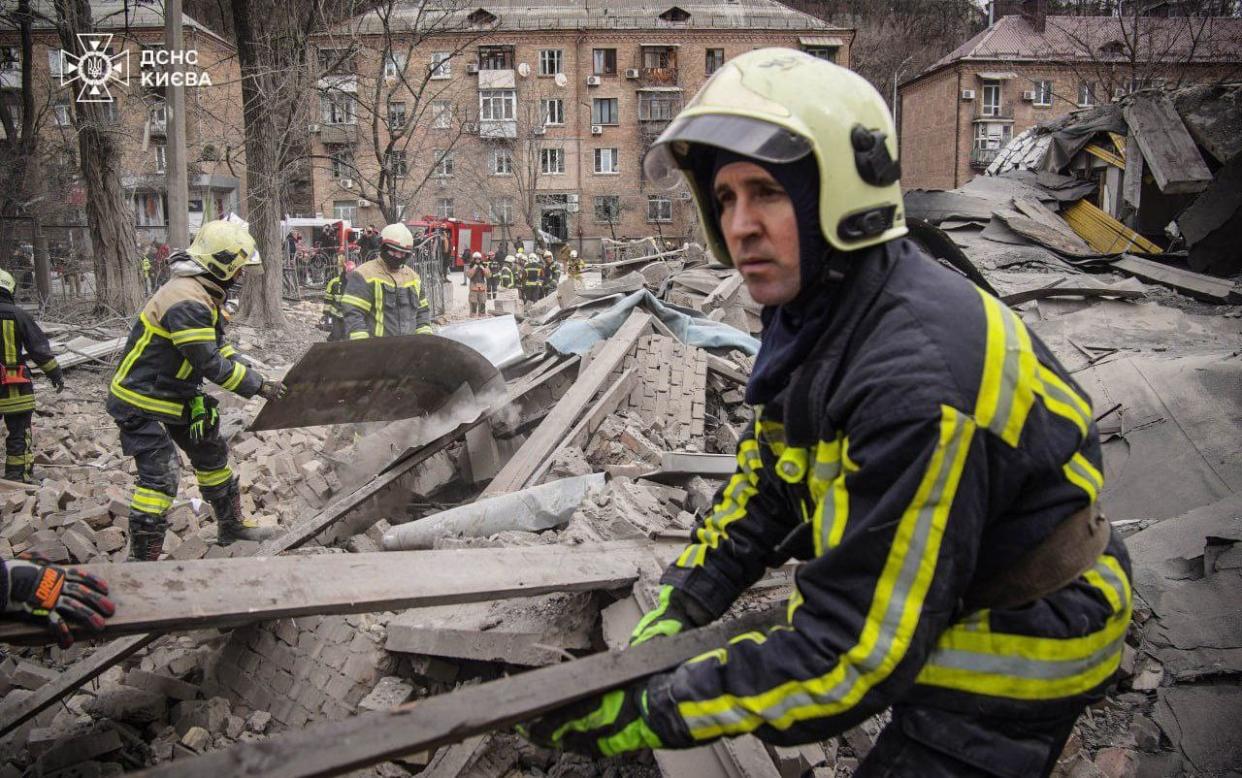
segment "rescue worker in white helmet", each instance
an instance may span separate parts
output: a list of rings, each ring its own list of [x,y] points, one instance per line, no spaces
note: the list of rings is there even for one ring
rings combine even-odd
[[[348,339],[353,340],[377,337],[432,333],[430,307],[422,288],[421,277],[406,263],[412,258],[414,241],[412,233],[404,223],[394,223],[384,227],[380,234],[379,256],[364,263],[347,275],[341,302]]]
[[[53,354],[48,338],[31,315],[15,303],[16,281],[8,271],[0,270],[0,342],[3,348],[3,359],[0,363],[0,413],[7,428],[6,451],[4,475],[6,479],[33,484],[33,461],[32,424],[35,407],[34,384],[25,359],[30,358],[51,382],[57,393],[64,389],[63,373]]]
[[[770,567],[800,559],[787,609],[773,627],[744,634],[676,668],[548,714],[523,728],[533,741],[599,756],[646,748],[688,748],[749,732],[778,745],[821,741],[891,707],[891,718],[855,776],[1022,776],[1050,774],[1081,710],[1101,697],[1120,661],[1132,604],[1128,556],[1096,509],[1102,483],[1100,446],[1089,400],[1051,353],[1002,302],[938,263],[907,237],[892,120],[880,95],[862,77],[794,49],[760,49],[726,62],[656,141],[644,164],[649,181],[685,180],[696,203],[713,254],[738,269],[752,297],[764,307],[762,344],[746,393],[755,420],[737,448],[738,468],[663,579],[657,606],[637,625],[632,643],[656,639],[715,620]]]
[[[222,310],[229,291],[246,267],[260,262],[254,240],[242,225],[219,219],[202,225],[189,249],[169,256],[171,278],[147,301],[131,331],[120,363],[112,378],[106,408],[119,427],[122,451],[135,459],[138,484],[131,499],[129,517],[130,561],[156,561],[161,553],[167,525],[166,513],[176,497],[180,473],[178,448],[186,454],[194,468],[200,492],[216,514],[218,545],[228,545],[237,540],[263,541],[274,532],[243,518],[239,484],[229,465],[227,443],[219,432],[217,400],[201,391],[204,378],[243,397],[259,396],[277,401],[288,391],[282,382],[265,379],[258,371],[236,358],[236,350],[225,342]]]

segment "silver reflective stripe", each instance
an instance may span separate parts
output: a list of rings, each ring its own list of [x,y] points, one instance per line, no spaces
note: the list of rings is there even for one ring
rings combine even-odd
[[[1019,363],[1021,352],[1020,342],[1017,336],[1015,318],[1000,303],[990,298],[985,298],[987,305],[997,306],[1003,324],[1005,356],[997,399],[996,411],[988,428],[996,435],[1002,435],[1008,423],[1013,407],[1019,375]]]
[[[1001,655],[955,649],[938,649],[932,652],[927,662],[929,666],[948,668],[983,674],[990,674],[1034,680],[1057,680],[1078,675],[1114,658],[1125,637],[1123,633],[1115,640],[1085,657],[1067,660],[1038,660],[1009,655]]]
[[[1082,461],[1079,460],[1077,453],[1065,466],[1086,481],[1094,485],[1097,491],[1102,487],[1102,480],[1097,473],[1091,472],[1088,468],[1084,467]]]
[[[913,535],[902,559],[900,570],[879,625],[879,636],[864,659],[856,664],[845,664],[845,676],[831,688],[822,693],[813,693],[804,687],[793,691],[757,714],[764,720],[770,722],[781,718],[792,709],[833,704],[839,702],[847,696],[864,673],[873,671],[881,665],[892,647],[910,592],[927,552],[935,513],[945,496],[945,490],[961,445],[969,445],[970,429],[966,415],[956,414],[957,422],[952,437],[944,453],[930,493],[918,510]],[[685,721],[691,732],[713,725],[728,727],[755,715],[736,705],[722,712],[699,716],[686,716]]]

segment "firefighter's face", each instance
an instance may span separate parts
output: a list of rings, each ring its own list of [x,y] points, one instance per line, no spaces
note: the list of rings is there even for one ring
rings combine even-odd
[[[739,161],[723,166],[716,175],[713,192],[720,217],[721,230],[728,249],[754,300],[763,305],[779,305],[793,300],[800,290],[800,256],[796,214],[792,201],[782,186],[763,168],[753,163]]]

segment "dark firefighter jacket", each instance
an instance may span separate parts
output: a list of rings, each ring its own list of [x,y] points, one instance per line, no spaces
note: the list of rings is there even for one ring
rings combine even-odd
[[[125,353],[111,381],[107,407],[110,414],[118,418],[135,414],[166,423],[186,423],[185,402],[198,394],[205,378],[243,397],[255,396],[263,381],[261,374],[234,358],[236,350],[225,342],[222,317],[219,308],[225,297],[223,290],[203,276],[173,278],[158,289],[145,305],[133,327],[125,348]]]
[[[1048,350],[1005,305],[930,259],[910,241],[898,240],[858,253],[843,281],[825,294],[835,312],[815,351],[773,401],[756,409],[755,422],[738,446],[738,469],[663,580],[717,616],[784,554],[772,553],[797,530],[794,556],[808,560],[797,569],[785,625],[747,634],[680,667],[647,698],[657,731],[681,733],[679,746],[752,731],[773,742],[809,742],[844,730],[897,702],[1004,716],[1066,713],[1068,702],[1094,698],[1118,666],[1131,608],[1128,556],[1116,536],[1092,568],[1067,587],[1022,608],[965,612],[960,603],[971,580],[986,580],[1041,541],[1056,524],[1097,500],[1103,482],[1098,438],[1089,401]]]
[[[27,357],[33,360],[40,370],[49,376],[59,371],[59,366],[52,353],[48,339],[29,313],[17,306],[10,295],[3,292],[0,296],[0,335],[3,341],[3,363],[8,382],[0,387],[0,414],[17,413],[35,410],[35,401],[33,388],[25,363]]]
[[[341,302],[343,294],[342,274],[338,274],[331,277],[324,286],[324,298],[323,315],[338,319],[343,318],[343,312],[341,306]]]
[[[389,270],[381,257],[365,263],[347,275],[344,292],[341,298],[342,310],[350,339],[432,333],[429,304],[422,290],[422,282],[417,272],[404,265],[394,272]]]
[[[515,284],[515,269],[513,265],[506,263],[500,268],[499,275],[499,284],[501,288],[508,289],[514,288]]]
[[[544,282],[544,268],[541,261],[535,260],[527,263],[523,269],[523,286],[528,289],[537,289],[542,290]]]

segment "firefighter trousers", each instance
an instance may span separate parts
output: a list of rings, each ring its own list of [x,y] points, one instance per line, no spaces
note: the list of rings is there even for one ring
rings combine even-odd
[[[32,476],[33,457],[32,436],[32,425],[33,409],[4,414],[3,416],[7,430],[5,470],[5,477],[14,480],[30,480]]]
[[[134,457],[137,470],[137,484],[130,503],[130,520],[151,531],[162,533],[167,523],[166,514],[177,494],[180,477],[180,461],[177,448],[185,453],[194,469],[202,497],[209,502],[228,497],[233,474],[228,463],[228,447],[217,426],[208,429],[201,440],[191,439],[189,425],[159,422],[135,414],[115,420],[119,428],[123,454]],[[215,403],[208,395],[206,403]]]
[[[1082,708],[1057,717],[1013,719],[977,713],[962,713],[914,705],[892,707],[892,718],[854,774],[856,778],[1023,778],[1029,776],[1049,776],[1057,761]]]

